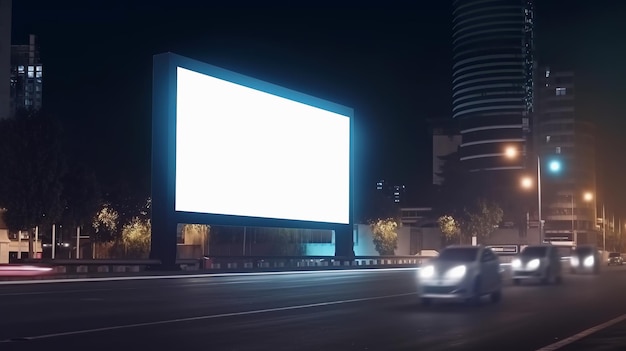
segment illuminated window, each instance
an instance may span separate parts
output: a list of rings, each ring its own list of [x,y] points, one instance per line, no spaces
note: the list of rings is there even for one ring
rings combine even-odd
[[[37,78],[41,78],[42,76],[42,72],[38,71],[40,72],[36,72],[36,76]]]
[[[547,137],[546,135],[546,143],[549,143],[551,138],[552,137],[548,135]]]
[[[28,72],[34,72],[35,67],[33,66],[28,66]]]
[[[36,66],[36,70],[37,72],[41,72],[42,70],[42,66],[40,65],[38,66]]]
[[[29,71],[28,74],[28,78],[34,78],[34,72]]]
[[[24,73],[24,66],[20,65],[19,67],[18,65],[18,73]]]
[[[547,79],[550,75],[550,71],[548,68],[545,72],[545,76]]]
[[[556,91],[556,96],[565,96],[566,94],[566,88],[557,87],[555,91]]]

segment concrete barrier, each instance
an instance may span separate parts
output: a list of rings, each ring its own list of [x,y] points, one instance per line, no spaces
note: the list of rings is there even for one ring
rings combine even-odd
[[[67,273],[67,268],[64,266],[56,266],[58,267],[54,267],[54,272],[57,273]]]
[[[88,271],[88,267],[86,266],[84,266],[80,265],[82,266],[77,266],[76,268],[76,272],[79,273],[87,273]]]
[[[109,266],[98,266],[97,268],[97,272],[102,273],[108,273],[109,271]]]

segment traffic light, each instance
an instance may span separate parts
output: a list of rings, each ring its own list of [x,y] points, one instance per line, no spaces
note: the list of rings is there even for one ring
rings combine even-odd
[[[557,173],[561,171],[562,166],[560,161],[558,160],[551,160],[548,165],[549,166],[549,170],[553,173]]]

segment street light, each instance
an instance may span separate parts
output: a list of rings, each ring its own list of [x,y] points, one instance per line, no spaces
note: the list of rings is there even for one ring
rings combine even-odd
[[[526,189],[530,189],[532,186],[532,178],[530,177],[523,177],[521,181],[521,186]]]
[[[606,223],[605,210],[605,206],[603,202],[602,207],[602,218],[603,238],[603,252],[607,251],[606,250]],[[585,192],[583,196],[584,200],[587,202],[591,202],[593,199],[593,193],[589,192]],[[595,224],[595,220],[596,216],[594,216],[594,222]]]
[[[542,217],[542,206],[541,183],[541,159],[540,155],[536,155],[537,161],[537,180],[538,202],[538,209],[539,231],[539,239],[541,245],[544,241],[544,227]],[[556,159],[557,160],[551,160],[549,164],[548,163],[549,169],[552,173],[557,173],[561,171],[562,165],[560,160]],[[505,149],[504,154],[507,158],[513,159],[518,157],[519,152],[514,146],[510,146]],[[531,178],[525,177],[527,178],[522,179],[522,186],[525,188],[530,188],[532,184]]]
[[[541,192],[541,160],[539,155],[537,155],[537,178],[538,200],[538,209],[539,231],[539,240],[540,244],[543,244],[543,226],[542,215]],[[517,157],[518,153],[516,147],[510,146],[505,149],[504,155],[508,158],[513,159]],[[525,188],[530,188],[532,184],[532,180],[526,176],[522,181],[522,186]],[[557,168],[557,164],[554,164],[556,168],[560,169],[560,162]]]

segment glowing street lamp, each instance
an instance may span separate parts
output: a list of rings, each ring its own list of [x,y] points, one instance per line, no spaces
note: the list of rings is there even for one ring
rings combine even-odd
[[[526,189],[528,189],[532,187],[532,178],[530,177],[523,177],[521,181],[521,186]]]
[[[539,231],[539,240],[540,244],[543,244],[543,227],[542,212],[541,189],[541,160],[539,155],[537,155],[537,180],[538,202],[538,209]],[[508,158],[516,158],[518,154],[517,148],[510,146],[505,149],[504,155]],[[556,161],[551,161],[550,167],[553,172],[560,170],[560,162]],[[528,179],[522,181],[522,186],[525,188],[531,188],[532,182],[529,177]]]
[[[603,239],[603,252],[606,251],[606,223],[605,206],[603,202],[602,207],[602,219]],[[594,197],[593,193],[588,191],[583,194],[583,198],[585,202],[590,202],[592,201]]]
[[[515,147],[511,146],[510,146],[505,149],[505,156],[512,159],[517,157],[518,153],[517,149]]]

